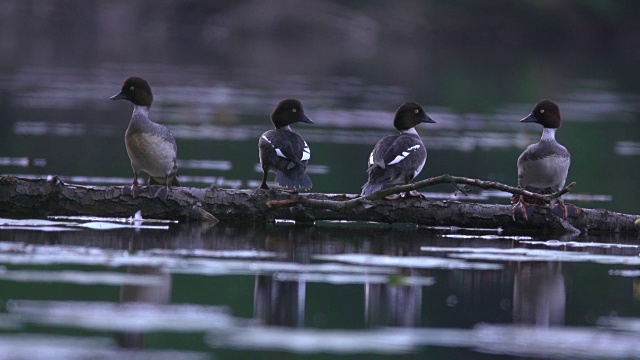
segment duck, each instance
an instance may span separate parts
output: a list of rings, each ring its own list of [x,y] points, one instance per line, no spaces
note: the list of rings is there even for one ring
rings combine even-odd
[[[125,145],[134,175],[131,187],[131,193],[134,198],[140,190],[138,179],[141,171],[146,172],[149,176],[148,185],[157,187],[155,191],[150,190],[151,196],[165,198],[169,192],[170,186],[179,186],[177,160],[177,145],[175,139],[168,128],[149,119],[149,113],[153,100],[151,87],[148,81],[140,77],[133,76],[126,79],[120,92],[110,98],[112,100],[118,100],[122,99],[130,101],[134,106],[133,113],[125,133]]]
[[[421,172],[427,160],[427,150],[415,128],[419,123],[436,123],[425,112],[419,104],[412,102],[405,102],[395,112],[393,123],[399,134],[385,136],[377,142],[369,156],[367,172],[368,180],[362,187],[361,196],[366,196],[381,190],[385,184],[407,184]],[[424,197],[415,190],[410,192],[406,192],[405,196]],[[394,199],[400,196],[392,196],[387,199]]]
[[[290,125],[299,122],[313,124],[315,123],[306,115],[300,101],[296,99],[284,99],[278,103],[270,118],[275,129],[264,132],[259,138],[258,144],[260,164],[263,172],[263,177],[259,189],[268,189],[267,178],[270,171],[275,173],[275,180],[279,185],[287,190],[295,193],[299,190],[311,190],[312,182],[305,169],[311,156],[310,148],[303,138],[292,130]]]
[[[542,135],[538,143],[529,145],[518,158],[517,162],[518,182],[518,187],[535,193],[548,194],[560,191],[564,187],[570,166],[571,158],[569,151],[555,139],[557,130],[561,127],[562,123],[559,106],[551,100],[543,99],[536,104],[530,114],[519,121],[523,123],[536,123],[543,126]],[[519,208],[524,219],[528,219],[529,206],[534,205],[539,206],[544,204],[521,195],[515,195],[513,199],[514,203],[514,211]],[[561,199],[557,199],[564,218],[567,218],[567,209]]]

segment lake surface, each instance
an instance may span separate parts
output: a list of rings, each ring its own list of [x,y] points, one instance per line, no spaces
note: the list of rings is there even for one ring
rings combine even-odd
[[[186,186],[248,188],[259,186],[257,138],[272,126],[268,118],[279,99],[298,97],[315,123],[292,126],[312,147],[309,171],[316,193],[357,193],[365,180],[366,159],[378,138],[393,133],[393,111],[405,101],[418,101],[436,122],[417,127],[430,154],[420,179],[445,173],[516,184],[516,159],[525,147],[540,138],[540,125],[518,123],[540,98],[551,98],[559,104],[564,122],[556,137],[573,155],[568,180],[578,184],[564,199],[579,206],[639,214],[640,106],[638,54],[626,14],[638,14],[637,9],[608,8],[621,21],[606,28],[615,40],[594,42],[593,24],[570,5],[562,9],[521,4],[485,12],[507,15],[488,21],[470,7],[407,0],[403,6],[316,1],[309,5],[315,15],[302,25],[294,14],[309,11],[303,5],[255,2],[205,2],[164,3],[151,14],[144,9],[151,2],[113,3],[70,1],[64,6],[46,6],[34,0],[0,6],[0,49],[0,173],[37,177],[57,175],[66,182],[118,186],[132,183],[132,175],[123,140],[132,105],[108,100],[131,74],[148,78],[155,94],[150,118],[169,127],[178,141],[180,178]],[[344,224],[321,222],[309,227],[282,222],[249,226],[186,224],[120,219],[53,218],[25,220],[0,219],[0,359],[104,359],[350,358],[423,357],[442,358],[640,358],[640,242],[636,233],[551,237],[537,234],[514,236],[495,229],[426,228],[402,224]],[[507,204],[510,194],[476,190],[464,199],[448,184],[422,189],[428,198]],[[544,38],[533,20],[519,16],[522,6],[549,22],[572,19],[571,30],[559,24],[555,44],[525,41]]]
[[[442,358],[487,358],[494,354],[541,357],[638,357],[639,320],[637,283],[640,245],[635,237],[584,237],[559,239],[522,236],[503,236],[496,232],[382,227],[300,226],[265,224],[242,228],[221,224],[213,227],[197,224],[148,224],[148,228],[127,227],[95,230],[85,228],[93,222],[70,219],[44,224],[4,223],[0,251],[2,298],[0,352],[6,358],[49,358],[89,358],[98,355],[105,358],[242,358],[313,355],[321,359],[329,354],[362,357],[419,354]]]

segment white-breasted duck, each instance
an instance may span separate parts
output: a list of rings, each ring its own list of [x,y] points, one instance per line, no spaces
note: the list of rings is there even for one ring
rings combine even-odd
[[[126,99],[135,105],[125,136],[125,143],[127,152],[130,159],[134,177],[130,193],[135,197],[139,187],[138,178],[141,171],[146,172],[149,176],[149,185],[164,185],[154,191],[151,195],[166,198],[170,186],[180,186],[177,176],[177,145],[175,140],[168,128],[149,120],[149,111],[153,101],[153,97],[150,85],[147,81],[139,77],[130,77],[124,83],[119,93],[111,97],[112,100]],[[161,192],[166,189],[166,193]]]
[[[526,190],[537,193],[548,194],[559,191],[564,187],[570,165],[570,153],[565,147],[556,141],[555,136],[557,129],[561,127],[561,118],[558,105],[547,99],[537,102],[531,113],[519,121],[538,123],[544,127],[540,141],[527,147],[517,160],[518,178],[518,186]],[[515,204],[514,209],[521,207],[521,213],[525,220],[528,219],[527,205],[542,205],[539,201],[535,201],[526,197],[517,195],[513,197]],[[567,216],[567,209],[560,198],[559,203],[563,218]]]
[[[369,157],[367,173],[368,173],[368,181],[363,185],[361,195],[365,196],[381,190],[385,184],[407,184],[421,172],[427,159],[427,150],[419,135],[414,127],[421,123],[436,123],[425,112],[421,106],[412,102],[406,102],[395,111],[394,126],[401,134],[387,136],[378,141]],[[418,192],[413,191],[404,194],[410,196],[422,196]]]
[[[314,122],[306,116],[300,101],[293,99],[286,99],[281,101],[271,115],[271,121],[275,128],[264,133],[260,136],[258,144],[260,162],[263,172],[262,182],[260,186],[261,189],[269,189],[266,183],[269,170],[276,173],[275,180],[280,186],[296,191],[300,189],[309,190],[312,186],[312,181],[306,173],[306,167],[311,155],[309,146],[300,135],[292,131],[290,125],[297,122],[314,124]]]

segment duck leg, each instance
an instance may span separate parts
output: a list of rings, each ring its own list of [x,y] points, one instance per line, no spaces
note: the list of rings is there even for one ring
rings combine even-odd
[[[151,177],[149,179],[149,187],[148,185],[149,193],[151,198],[159,198],[165,201],[169,193],[170,185],[170,176],[166,176],[164,185],[159,182]]]
[[[511,210],[512,214],[512,220],[516,222],[516,218],[524,220],[525,222],[529,220],[530,215],[532,215],[534,210],[537,205],[526,202],[526,201],[522,195],[516,195],[511,199],[517,200]]]
[[[262,182],[259,188],[259,189],[263,189],[268,190],[269,188],[266,183],[268,174],[268,170],[263,168],[263,175]]]
[[[167,196],[168,196],[169,188],[165,186],[159,185],[152,185],[148,187],[149,190],[149,194],[150,198],[159,198],[163,200],[166,200]]]
[[[139,184],[138,179],[138,172],[134,173],[134,178],[131,186],[127,186],[127,185],[123,186],[122,191],[123,195],[130,195],[134,198],[136,198],[142,191],[142,189]]]

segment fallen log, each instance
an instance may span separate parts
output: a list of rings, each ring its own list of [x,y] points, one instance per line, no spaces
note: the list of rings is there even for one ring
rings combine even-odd
[[[315,193],[293,194],[277,189],[266,190],[172,187],[167,199],[153,198],[145,191],[135,198],[123,192],[122,187],[106,186],[89,186],[64,183],[54,176],[46,179],[35,179],[6,176],[0,177],[0,217],[43,217],[56,215],[79,216],[130,217],[140,209],[144,218],[175,219],[185,221],[220,221],[238,223],[272,221],[276,219],[288,219],[303,223],[312,223],[316,221],[357,221],[391,223],[410,223],[429,226],[450,226],[468,228],[500,228],[507,232],[583,233],[610,232],[637,232],[633,221],[640,216],[619,213],[603,209],[584,209],[576,216],[564,220],[547,208],[538,208],[527,221],[512,219],[511,205],[499,204],[485,204],[446,200],[433,200],[418,198],[406,198],[386,201],[385,196],[436,184],[449,182],[462,192],[461,184],[490,188],[536,197],[547,202],[569,191],[573,184],[557,193],[545,195],[534,194],[499,183],[445,175],[414,183],[384,190],[363,198],[353,194],[327,194]]]

